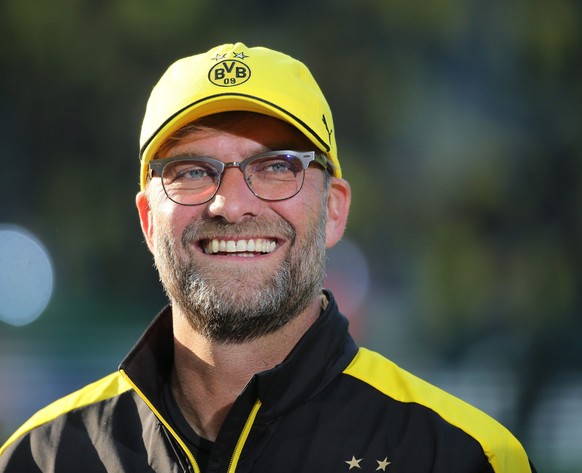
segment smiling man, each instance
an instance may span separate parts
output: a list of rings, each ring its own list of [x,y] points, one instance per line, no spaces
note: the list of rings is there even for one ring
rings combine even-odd
[[[201,119],[187,128],[188,133],[179,138],[172,137],[152,164],[151,183],[137,197],[137,205],[148,244],[153,253],[160,276],[174,307],[195,330],[214,342],[246,342],[265,335],[286,336],[288,323],[307,310],[311,315],[299,332],[304,332],[318,314],[317,308],[325,271],[325,247],[333,245],[342,235],[349,203],[349,186],[341,178],[333,182],[324,173],[332,167],[321,157],[318,164],[314,159],[315,152],[286,150],[308,150],[314,147],[302,134],[289,124],[268,116],[246,112],[227,112]]]
[[[350,185],[341,177],[331,112],[316,82],[302,63],[280,52],[237,44],[222,45],[206,53],[182,59],[171,66],[154,89],[148,103],[141,134],[141,189],[135,198],[142,229],[170,303],[159,313],[118,371],[46,407],[24,424],[0,450],[0,471],[5,472],[279,472],[338,472],[349,470],[428,473],[483,472],[525,473],[534,471],[522,446],[505,428],[485,414],[404,371],[384,357],[356,345],[331,293],[323,289],[326,251],[343,236],[350,203]]]

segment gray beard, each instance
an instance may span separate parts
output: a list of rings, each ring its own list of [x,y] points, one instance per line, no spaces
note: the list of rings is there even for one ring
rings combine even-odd
[[[169,230],[159,229],[159,243],[155,256],[155,262],[164,288],[173,305],[185,315],[193,329],[215,342],[230,343],[246,342],[276,331],[288,323],[305,310],[322,289],[325,272],[325,227],[326,217],[324,209],[319,220],[309,229],[304,242],[298,245],[295,232],[289,223],[281,219],[277,222],[256,219],[238,224],[229,224],[217,219],[200,219],[190,224],[185,230],[180,243],[184,251],[192,252],[192,242],[218,235],[226,237],[247,234],[260,234],[271,229],[272,234],[285,236],[290,243],[287,255],[275,273],[250,281],[248,272],[237,273],[233,271],[228,278],[212,278],[204,268],[205,264],[196,263],[193,259],[180,260],[175,249],[176,244]]]

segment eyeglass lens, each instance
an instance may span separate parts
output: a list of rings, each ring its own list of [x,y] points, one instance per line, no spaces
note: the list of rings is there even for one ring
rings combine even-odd
[[[283,200],[292,197],[301,190],[304,179],[304,164],[298,157],[290,155],[276,155],[262,157],[245,161],[239,164],[227,164],[226,167],[239,167],[249,188],[257,197],[267,200]],[[202,204],[210,200],[215,194],[220,184],[222,172],[215,164],[207,162],[189,159],[182,161],[174,161],[164,166],[162,174],[162,182],[168,197],[179,204],[190,205]]]

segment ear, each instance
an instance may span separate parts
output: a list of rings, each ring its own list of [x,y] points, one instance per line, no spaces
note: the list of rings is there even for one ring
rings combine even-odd
[[[346,226],[351,200],[351,190],[349,184],[346,180],[338,178],[332,178],[332,182],[327,201],[326,245],[327,249],[333,247],[342,237]]]
[[[151,252],[153,252],[153,218],[148,199],[144,191],[140,191],[136,196],[136,206],[137,208],[141,226],[147,245]]]

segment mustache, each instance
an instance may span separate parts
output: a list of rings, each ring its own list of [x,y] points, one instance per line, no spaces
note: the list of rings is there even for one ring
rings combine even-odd
[[[185,248],[192,244],[202,240],[212,239],[218,237],[227,239],[243,236],[267,236],[282,239],[286,239],[294,243],[296,236],[296,231],[290,223],[282,218],[274,220],[263,217],[258,217],[235,223],[231,223],[227,222],[222,219],[210,218],[200,218],[187,225],[182,235],[181,242]]]

